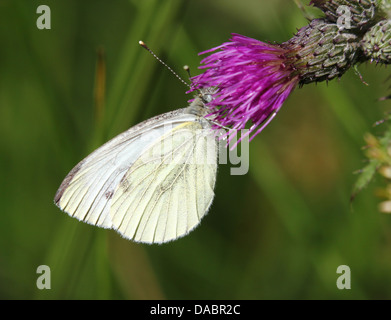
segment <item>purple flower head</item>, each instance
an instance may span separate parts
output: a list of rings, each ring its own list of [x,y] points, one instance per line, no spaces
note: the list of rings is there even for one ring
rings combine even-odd
[[[276,114],[291,92],[299,82],[299,75],[296,71],[296,67],[292,64],[291,51],[278,44],[269,44],[234,33],[229,41],[219,46],[199,54],[214,52],[201,61],[201,69],[206,69],[204,73],[192,78],[193,90],[209,87],[216,88],[212,101],[208,104],[212,111],[209,116],[222,126],[238,130],[244,129],[248,121],[252,124],[246,135],[252,134],[250,140],[257,134],[263,130]],[[236,135],[226,134],[228,142]]]
[[[203,65],[199,68],[206,70],[201,74],[192,78],[192,90],[210,88],[214,89],[211,101],[207,104],[211,111],[209,115],[217,123],[215,127],[222,126],[237,130],[245,129],[247,123],[252,123],[249,130],[238,142],[247,135],[251,135],[250,140],[264,129],[277,113],[284,102],[297,85],[302,85],[314,82],[328,81],[341,76],[353,65],[357,62],[358,56],[359,39],[356,35],[340,30],[337,25],[324,19],[314,19],[306,26],[302,28],[289,40],[281,44],[272,44],[263,42],[234,33],[230,41],[200,54],[212,53],[201,61]],[[229,143],[236,135],[228,132],[225,136]]]

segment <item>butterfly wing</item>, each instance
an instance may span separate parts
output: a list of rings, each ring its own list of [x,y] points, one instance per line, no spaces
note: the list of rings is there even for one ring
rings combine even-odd
[[[145,121],[133,127],[114,138],[96,150],[74,167],[61,184],[55,196],[55,204],[61,209],[70,215],[78,219],[91,224],[106,228],[112,228],[112,222],[109,213],[113,195],[116,188],[125,174],[140,155],[148,146],[174,127],[184,122],[194,120],[195,116],[187,114],[185,109],[180,109],[175,111],[163,114]]]
[[[196,121],[185,122],[169,131],[146,150],[140,156],[128,170],[115,190],[111,205],[110,214],[114,228],[126,238],[139,242],[150,243],[161,243],[176,239],[185,235],[198,225],[203,217],[207,212],[213,200],[217,168],[217,160],[218,142],[208,122],[200,117],[196,117]]]

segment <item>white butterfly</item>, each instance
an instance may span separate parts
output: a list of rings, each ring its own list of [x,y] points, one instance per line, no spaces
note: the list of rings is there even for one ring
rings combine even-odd
[[[184,236],[196,227],[208,211],[214,197],[214,189],[216,178],[219,140],[212,128],[212,123],[204,117],[209,112],[205,104],[210,101],[211,97],[207,90],[200,93],[187,108],[180,109],[151,118],[123,132],[93,152],[73,168],[59,187],[54,200],[56,205],[71,216],[90,224],[105,228],[111,228],[117,231],[125,238],[144,243],[164,243]]]

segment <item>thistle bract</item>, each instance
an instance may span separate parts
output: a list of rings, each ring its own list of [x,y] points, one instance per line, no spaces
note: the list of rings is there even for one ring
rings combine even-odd
[[[311,21],[309,25],[300,29],[296,35],[291,39],[283,44],[283,47],[288,49],[295,58],[294,64],[300,75],[300,84],[304,84],[332,79],[343,75],[357,60],[357,49],[359,46],[359,40],[356,35],[340,30],[336,24],[328,22],[323,19],[316,19]]]

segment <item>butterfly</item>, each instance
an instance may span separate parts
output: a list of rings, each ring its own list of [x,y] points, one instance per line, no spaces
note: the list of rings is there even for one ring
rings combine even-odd
[[[132,127],[101,146],[74,167],[64,179],[57,192],[54,199],[55,204],[62,210],[81,221],[101,227],[114,229],[125,238],[141,243],[164,243],[184,236],[194,229],[207,213],[213,201],[217,170],[219,139],[213,127],[213,121],[205,117],[210,111],[206,104],[212,100],[211,89],[201,89],[188,107],[156,116]]]

